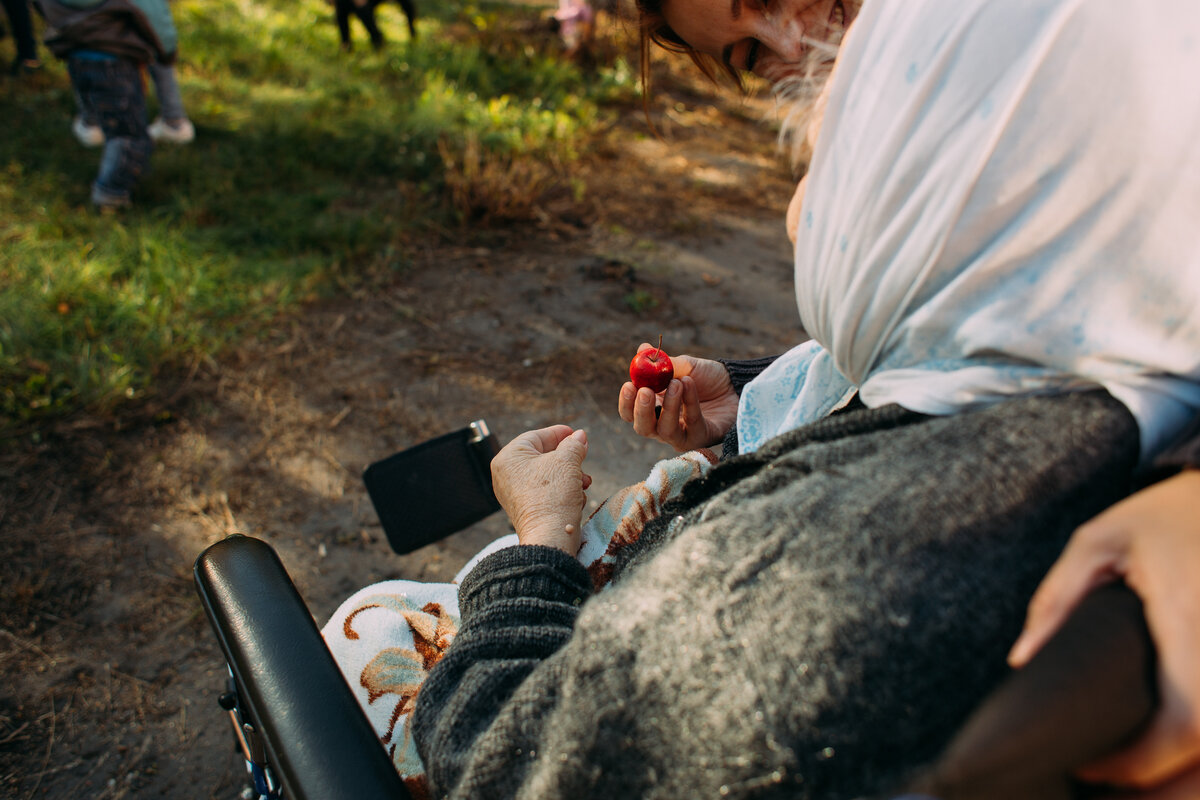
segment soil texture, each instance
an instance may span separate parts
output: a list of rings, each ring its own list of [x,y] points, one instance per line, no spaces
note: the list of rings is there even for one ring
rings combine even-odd
[[[770,99],[743,98],[698,80],[655,86],[654,136],[640,108],[631,108],[575,168],[589,187],[586,197],[546,203],[530,220],[412,244],[411,263],[385,281],[307,306],[278,324],[270,335],[241,345],[179,377],[167,399],[123,422],[70,420],[0,458],[0,660],[6,680],[0,695],[0,796],[16,798],[236,798],[245,779],[227,718],[215,702],[224,682],[224,664],[192,583],[192,564],[203,548],[234,532],[258,536],[274,546],[319,623],[357,588],[386,578],[446,581],[481,547],[511,530],[502,512],[406,557],[391,552],[361,481],[369,462],[484,417],[503,442],[524,430],[562,421],[589,430],[592,506],[619,487],[641,479],[667,447],[638,437],[616,417],[617,393],[638,343],[663,337],[664,350],[710,357],[754,357],[782,352],[802,340],[792,288],[791,252],[782,218],[794,185],[775,147]]]

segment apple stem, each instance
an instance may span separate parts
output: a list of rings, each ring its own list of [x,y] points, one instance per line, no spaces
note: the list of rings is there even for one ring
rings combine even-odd
[[[660,333],[659,341],[658,346],[656,350],[656,356],[661,354],[662,334]],[[658,358],[653,359],[656,361]]]

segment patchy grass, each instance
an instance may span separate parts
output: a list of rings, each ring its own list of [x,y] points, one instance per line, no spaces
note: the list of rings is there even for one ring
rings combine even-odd
[[[99,217],[87,204],[99,154],[79,147],[67,130],[75,106],[63,64],[53,63],[33,78],[0,84],[0,117],[11,121],[0,140],[0,436],[31,435],[45,422],[81,413],[106,417],[158,391],[161,377],[217,354],[232,341],[253,334],[307,298],[389,275],[408,266],[407,251],[417,239],[529,218],[542,194],[557,188],[579,199],[586,191],[567,170],[613,105],[637,102],[636,78],[625,56],[629,42],[607,41],[608,53],[587,71],[560,57],[558,42],[544,23],[545,9],[452,1],[422,7],[418,39],[410,42],[399,9],[384,5],[379,17],[391,44],[373,53],[356,26],[357,52],[340,54],[330,6],[319,0],[180,0],[172,5],[181,35],[180,83],[198,137],[191,146],[158,148],[129,213]]]

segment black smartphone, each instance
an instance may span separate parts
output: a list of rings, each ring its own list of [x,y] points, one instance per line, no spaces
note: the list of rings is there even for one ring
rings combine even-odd
[[[501,447],[485,421],[480,419],[463,428],[421,443],[369,465],[363,475],[364,483],[391,547],[399,554],[409,553],[465,528],[500,509],[492,487],[490,463]]]

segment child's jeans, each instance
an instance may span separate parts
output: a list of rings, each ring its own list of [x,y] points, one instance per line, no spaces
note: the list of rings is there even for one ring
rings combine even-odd
[[[173,123],[186,119],[187,115],[183,102],[174,64],[163,64],[152,61],[146,66],[154,85],[159,105],[159,114],[164,120]],[[88,126],[99,126],[99,122],[88,115],[88,111],[84,108],[82,100],[76,91],[76,104],[81,117]]]
[[[146,169],[153,149],[153,143],[147,131],[147,116],[145,96],[140,68],[136,62],[93,51],[75,51],[67,61],[70,78],[83,106],[85,117],[98,123],[105,133],[105,143],[98,175],[92,187],[92,202],[98,206],[116,206],[129,204],[131,191]]]
[[[174,66],[151,61],[147,68],[154,84],[159,106],[159,115],[168,122],[178,122],[186,118],[186,114]]]

